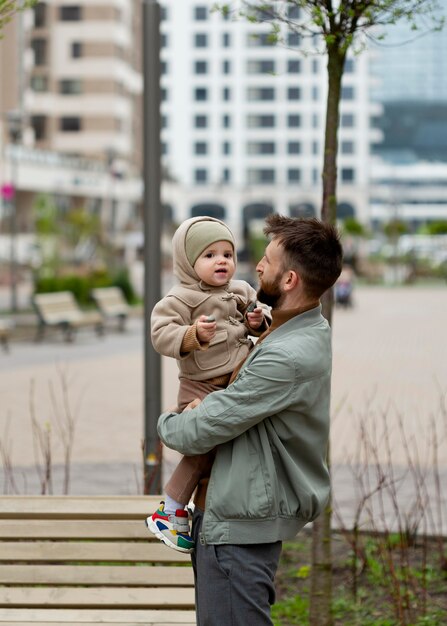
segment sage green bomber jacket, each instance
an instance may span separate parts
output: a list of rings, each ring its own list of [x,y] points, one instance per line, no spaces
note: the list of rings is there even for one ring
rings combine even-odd
[[[291,539],[304,525],[318,516],[327,502],[330,488],[329,473],[326,463],[330,416],[331,346],[330,328],[319,306],[294,317],[272,332],[252,350],[235,380],[227,389],[209,394],[198,407],[180,414],[164,413],[159,417],[158,430],[162,442],[185,455],[202,454],[218,446],[208,486],[201,541],[211,544],[265,543]]]

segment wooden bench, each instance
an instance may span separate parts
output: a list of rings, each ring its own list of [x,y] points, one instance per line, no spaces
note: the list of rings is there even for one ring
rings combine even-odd
[[[71,342],[74,338],[77,330],[82,327],[93,326],[98,335],[102,335],[104,331],[104,324],[102,316],[97,311],[87,312],[82,311],[71,292],[66,291],[60,292],[35,294],[33,300],[33,304],[38,317],[38,324],[36,340],[41,340],[45,333],[46,327],[57,327],[61,329],[64,335],[66,341]]]
[[[96,624],[120,626],[175,626],[195,624],[193,575],[189,556],[172,550],[154,538],[145,527],[144,518],[159,505],[159,497],[142,497],[5,496],[0,498],[0,623],[15,626],[30,626],[34,624],[57,626]]]
[[[124,331],[126,322],[129,312],[130,307],[124,297],[121,289],[117,287],[105,287],[103,288],[96,288],[92,290],[92,297],[98,307],[100,312],[106,320],[110,319],[114,319],[118,321],[118,327],[120,331]]]

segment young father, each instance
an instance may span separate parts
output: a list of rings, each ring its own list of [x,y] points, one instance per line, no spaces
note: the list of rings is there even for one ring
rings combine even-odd
[[[209,478],[201,481],[196,494],[192,534],[197,546],[192,559],[195,573],[197,622],[198,626],[271,626],[270,607],[275,597],[273,582],[280,556],[282,541],[292,539],[304,525],[317,517],[327,502],[329,491],[329,477],[326,461],[329,430],[329,412],[331,369],[331,334],[329,325],[321,313],[320,296],[336,282],[342,268],[342,249],[337,232],[332,226],[315,219],[294,219],[272,214],[266,220],[265,232],[271,239],[257,268],[260,282],[259,300],[272,307],[273,321],[240,368],[236,370],[227,389],[212,393],[199,404],[180,414],[166,413],[159,418],[158,431],[162,442],[185,455],[203,454],[217,446],[215,460]]]

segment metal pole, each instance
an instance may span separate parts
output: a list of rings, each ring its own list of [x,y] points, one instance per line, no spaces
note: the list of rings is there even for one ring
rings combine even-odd
[[[156,0],[143,0],[143,44],[144,96],[143,100],[144,140],[144,254],[145,276],[144,280],[145,360],[144,374],[145,392],[144,447],[145,466],[144,491],[148,494],[161,493],[161,447],[157,432],[157,421],[161,411],[161,356],[153,349],[150,339],[150,315],[154,306],[161,298],[161,215],[160,188],[161,184],[160,105],[160,6]]]
[[[10,206],[10,281],[11,311],[16,314],[18,310],[17,288],[18,278],[16,253],[17,233],[17,191],[16,187],[17,183],[17,167],[18,169],[17,155],[15,154],[16,144],[12,144],[13,151],[11,154],[11,174],[12,196]]]

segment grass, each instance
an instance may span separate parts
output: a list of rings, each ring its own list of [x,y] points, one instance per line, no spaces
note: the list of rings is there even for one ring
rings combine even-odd
[[[441,565],[438,540],[430,539],[425,543],[419,539],[411,545],[404,545],[397,537],[362,536],[362,545],[366,557],[364,566],[357,569],[358,584],[356,598],[352,591],[353,574],[351,546],[341,534],[333,532],[333,618],[335,626],[442,626],[446,624],[447,606],[447,573]],[[298,541],[285,543],[276,580],[277,600],[271,611],[275,626],[309,625],[309,594],[311,570],[311,536],[308,531],[300,535]],[[390,572],[390,562],[394,572]]]

